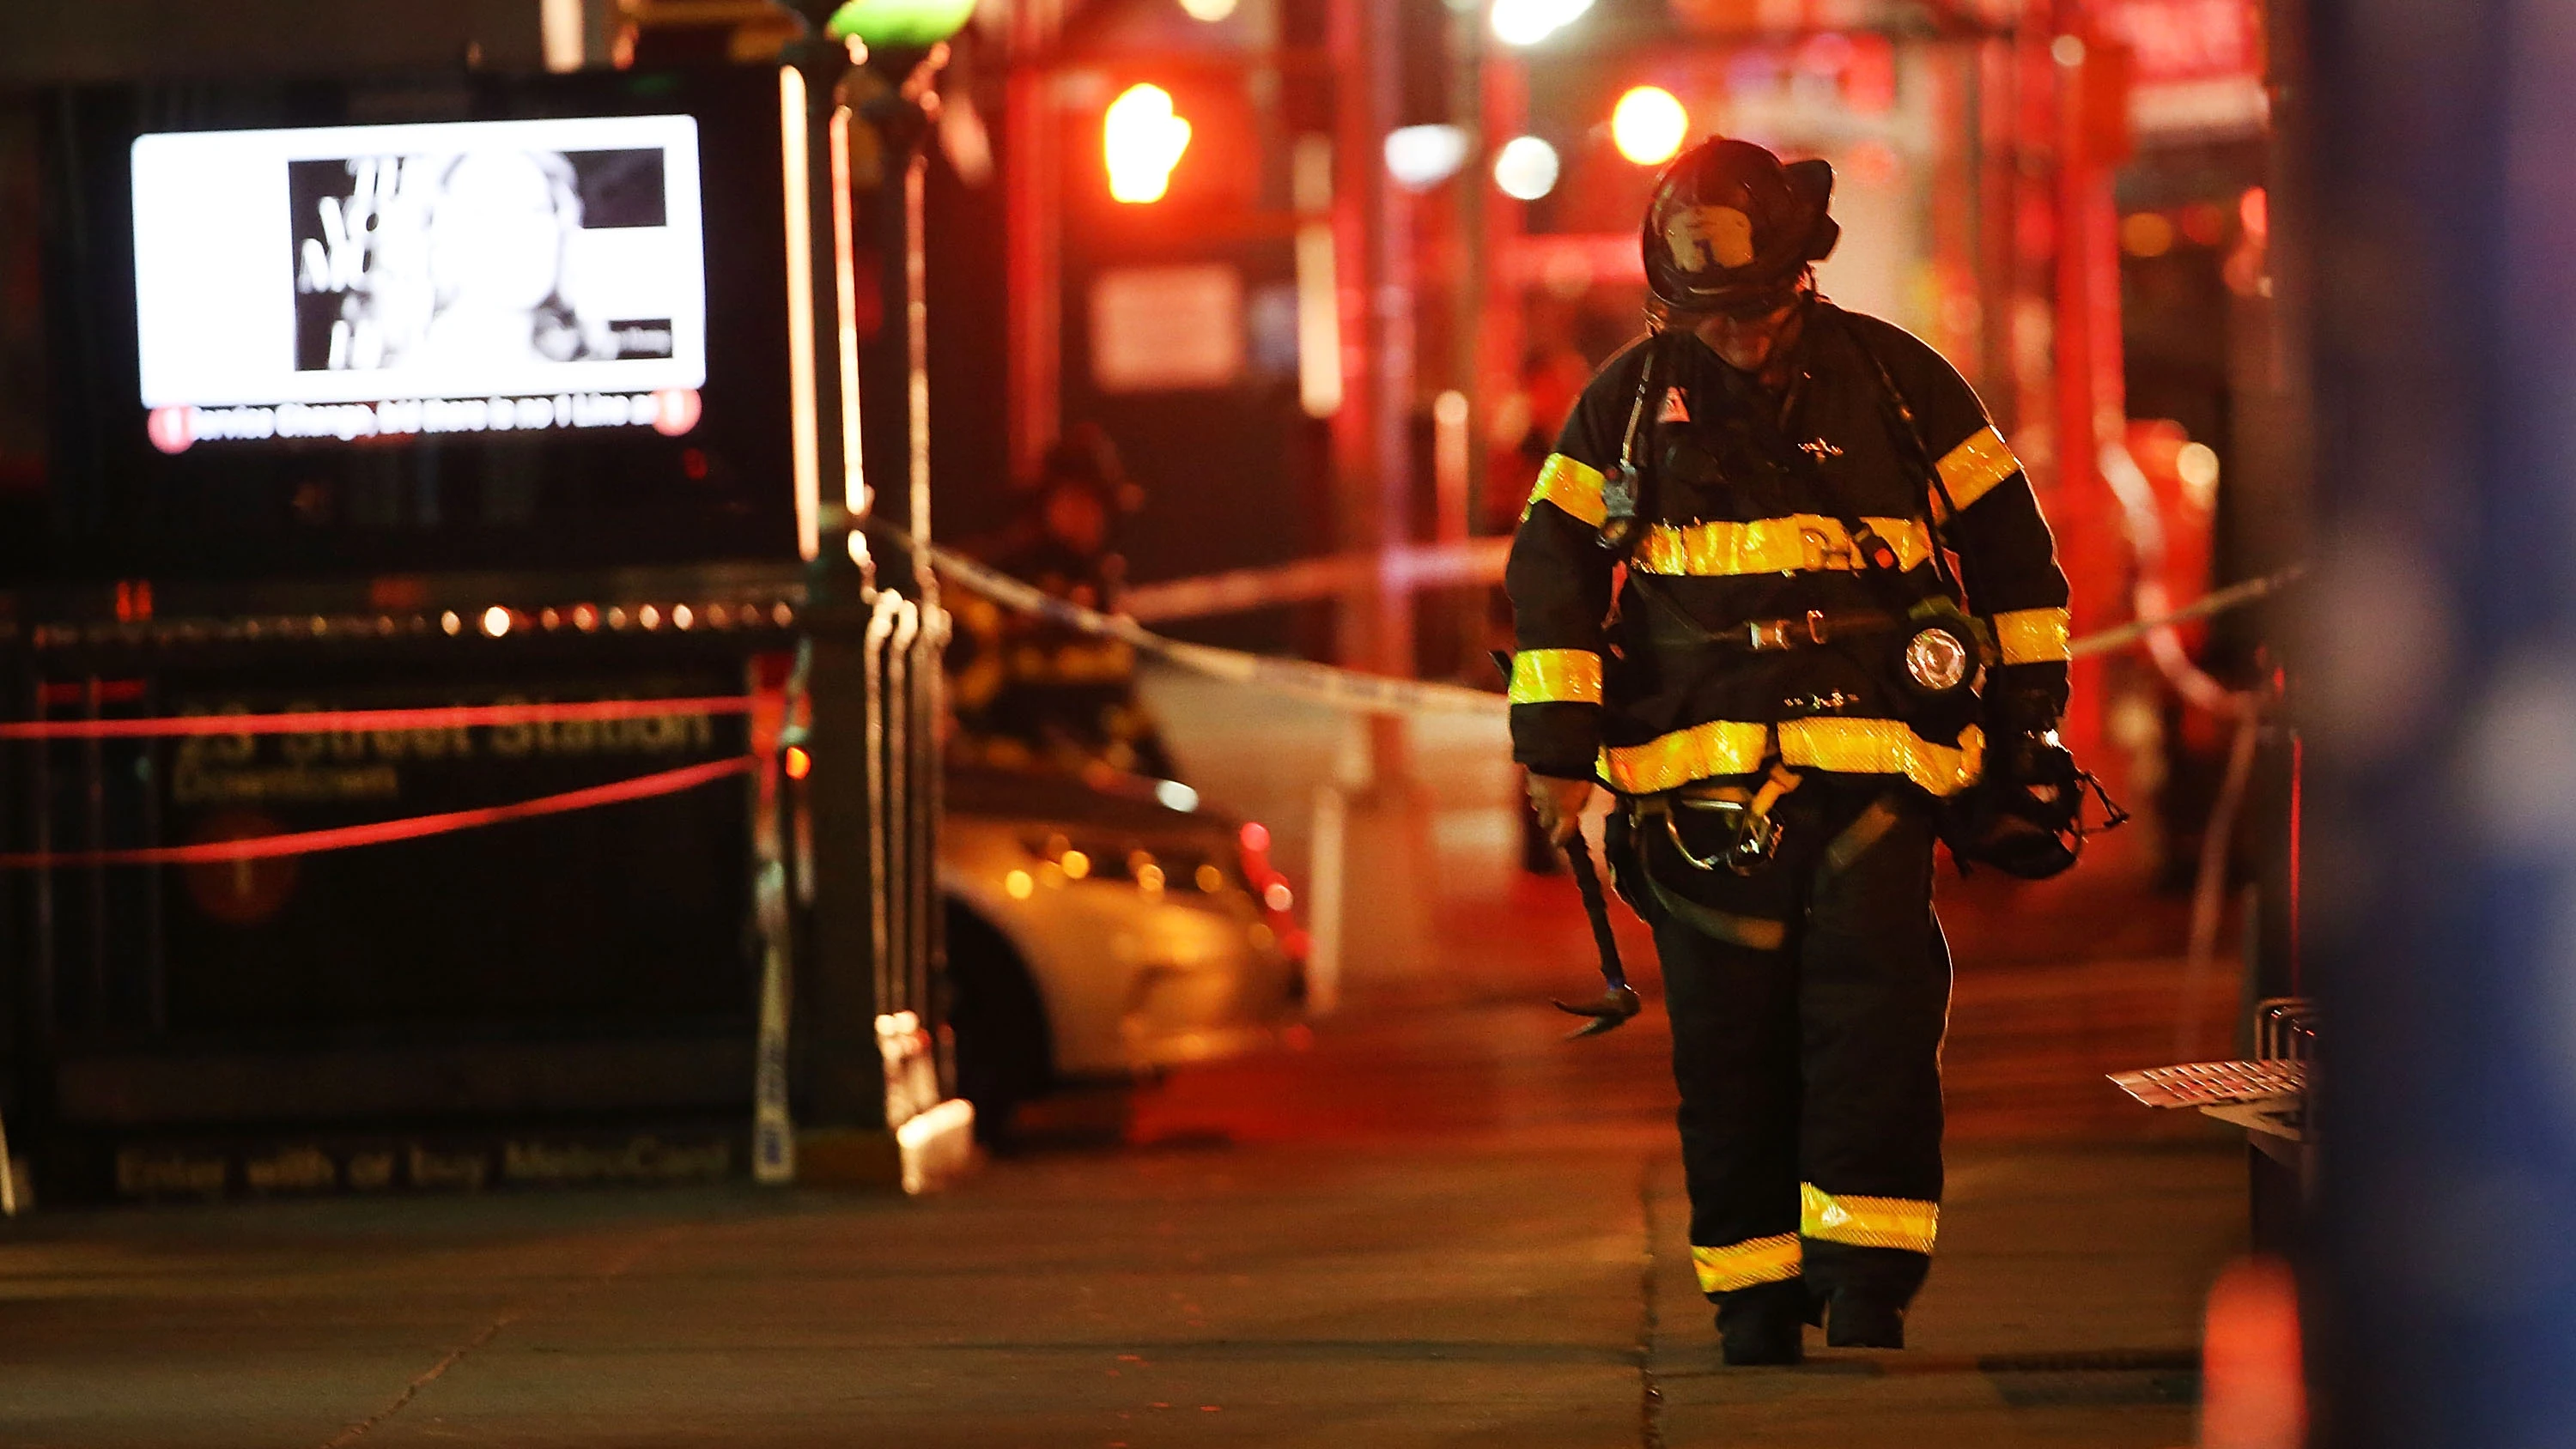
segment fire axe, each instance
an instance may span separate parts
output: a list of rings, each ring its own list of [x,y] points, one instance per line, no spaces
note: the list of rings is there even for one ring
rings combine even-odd
[[[1607,900],[1587,841],[1579,829],[1563,846],[1585,909],[1599,957],[1599,968],[1607,989],[1600,997],[1584,1003],[1553,1002],[1560,1011],[1590,1019],[1566,1037],[1570,1041],[1606,1033],[1624,1024],[1641,1010],[1641,1000],[1627,979],[1611,924]]]
[[[1604,994],[1590,1002],[1573,1005],[1559,999],[1552,1003],[1561,1011],[1590,1019],[1566,1037],[1570,1041],[1605,1033],[1623,1025],[1643,1008],[1639,997],[1628,982],[1610,922],[1608,903],[1587,841],[1579,826],[1563,848],[1579,890],[1598,953],[1600,971],[1607,985]],[[1507,684],[1513,674],[1513,655],[1495,650],[1489,655]]]

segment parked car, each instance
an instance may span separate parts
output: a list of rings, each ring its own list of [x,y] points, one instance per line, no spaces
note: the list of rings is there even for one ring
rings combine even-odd
[[[1167,1068],[1239,1055],[1274,1045],[1304,1014],[1306,934],[1295,925],[1291,886],[1270,864],[1268,832],[1208,806],[1187,785],[1101,771],[1082,778],[975,767],[950,768],[938,872],[947,912],[949,1005],[960,1093],[975,1103],[980,1133],[1006,1135],[1014,1108],[1061,1085],[1134,1081]]]

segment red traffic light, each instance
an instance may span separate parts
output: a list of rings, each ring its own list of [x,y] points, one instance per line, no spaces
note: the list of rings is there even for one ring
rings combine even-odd
[[[1112,198],[1126,204],[1144,204],[1161,200],[1167,194],[1171,174],[1191,141],[1192,125],[1175,113],[1171,94],[1158,86],[1140,83],[1127,89],[1109,107],[1103,122],[1103,147]]]

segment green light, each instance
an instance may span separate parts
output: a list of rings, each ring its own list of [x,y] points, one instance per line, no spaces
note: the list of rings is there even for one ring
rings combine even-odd
[[[847,0],[833,14],[825,27],[828,37],[841,40],[856,37],[872,47],[926,47],[946,40],[968,22],[976,0]]]

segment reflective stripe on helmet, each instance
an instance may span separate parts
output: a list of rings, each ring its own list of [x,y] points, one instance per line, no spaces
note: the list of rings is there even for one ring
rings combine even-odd
[[[1719,268],[1740,268],[1756,259],[1753,220],[1744,210],[1734,206],[1704,205],[1676,208],[1662,226],[1663,239],[1676,268],[1693,273]]]

